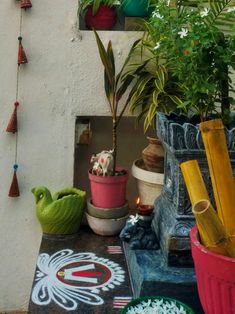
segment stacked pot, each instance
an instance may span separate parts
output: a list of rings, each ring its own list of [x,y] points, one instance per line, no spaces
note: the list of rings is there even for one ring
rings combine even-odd
[[[132,166],[132,174],[135,179],[136,177],[137,186],[141,204],[153,205],[155,200],[161,193],[163,187],[164,175],[164,150],[159,139],[147,137],[149,143],[147,147],[143,150],[142,155],[142,159],[135,160]]]
[[[129,208],[128,203],[126,200],[126,183],[128,179],[128,173],[126,169],[119,169],[118,171],[119,175],[109,176],[102,176],[94,175],[89,170],[89,176],[91,188],[91,198],[87,202],[87,210],[86,215],[88,223],[91,229],[97,234],[104,236],[109,236],[119,234],[119,233],[125,225],[126,221],[129,216]]]

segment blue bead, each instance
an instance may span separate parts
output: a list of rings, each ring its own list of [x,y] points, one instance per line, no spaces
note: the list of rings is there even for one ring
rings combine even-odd
[[[14,163],[13,168],[15,171],[18,169],[18,165],[16,164],[15,165]]]

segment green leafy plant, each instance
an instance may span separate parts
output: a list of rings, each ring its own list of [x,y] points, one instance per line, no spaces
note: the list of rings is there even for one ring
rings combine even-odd
[[[104,67],[104,86],[105,92],[108,102],[112,119],[112,125],[113,153],[114,161],[113,170],[112,174],[114,175],[116,167],[117,143],[117,129],[119,125],[121,119],[129,103],[131,95],[128,95],[128,88],[133,81],[139,74],[142,70],[145,65],[145,63],[136,66],[134,70],[133,69],[129,75],[128,72],[130,57],[138,44],[139,40],[135,41],[130,50],[119,72],[116,74],[115,61],[111,40],[108,43],[106,50],[97,32],[94,31],[98,48],[99,54]],[[121,104],[120,101],[125,93],[127,98],[124,103]]]
[[[228,94],[233,90],[230,70],[235,68],[235,1],[228,0],[206,1],[179,1],[159,0],[151,17],[145,24],[146,31],[141,41],[134,51],[131,60],[135,60],[137,55],[142,56],[137,63],[145,65],[139,75],[131,92],[130,105],[131,112],[137,112],[139,119],[145,116],[144,127],[145,132],[149,126],[154,124],[155,116],[157,111],[169,112],[179,110],[189,114],[191,112],[200,114],[201,120],[209,119],[208,117],[215,114],[227,120],[234,101]]]
[[[105,5],[111,7],[112,7],[119,4],[119,1],[115,0],[78,0],[78,17],[85,9],[86,11],[87,7],[91,5],[92,7],[92,11],[93,15],[97,15],[96,14],[100,6],[101,5]]]

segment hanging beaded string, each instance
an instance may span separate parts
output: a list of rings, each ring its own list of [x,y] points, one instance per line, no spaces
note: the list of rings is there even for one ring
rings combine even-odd
[[[16,197],[20,196],[20,194],[17,177],[16,173],[18,168],[18,131],[17,116],[17,112],[19,105],[19,93],[20,71],[20,65],[28,62],[22,43],[22,23],[23,17],[22,10],[20,10],[19,34],[18,41],[19,41],[18,48],[18,58],[17,62],[16,81],[16,93],[15,97],[14,110],[11,117],[7,127],[6,131],[15,134],[15,156],[14,160],[13,171],[14,171],[11,185],[9,191],[8,196],[11,197]],[[30,0],[21,0],[20,5],[21,5],[21,9],[25,9],[33,7]]]

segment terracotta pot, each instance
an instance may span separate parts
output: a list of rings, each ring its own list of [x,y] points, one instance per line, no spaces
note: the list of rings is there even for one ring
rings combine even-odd
[[[98,10],[96,14],[93,16],[92,10],[92,6],[89,6],[85,15],[85,21],[87,28],[91,29],[94,28],[98,30],[106,30],[111,29],[115,26],[116,22],[117,21],[115,8],[104,5],[101,5]]]
[[[148,146],[142,151],[142,157],[144,161],[145,167],[146,165],[147,170],[154,172],[163,173],[164,169],[164,150],[162,144],[160,140],[156,138],[147,137],[147,138],[149,142]]]
[[[99,176],[92,174],[89,170],[89,175],[91,191],[91,196],[92,202],[96,207],[107,208],[115,208],[123,206],[126,202],[126,185],[128,178],[128,171],[125,169],[117,168],[117,171],[121,171],[125,170],[125,174],[113,176]]]
[[[201,245],[198,239],[198,234],[197,227],[193,227],[190,233],[192,252],[197,280],[197,284],[200,300],[205,313],[206,314],[234,314],[235,306],[235,258],[232,258],[217,254],[209,251],[205,246]]]

